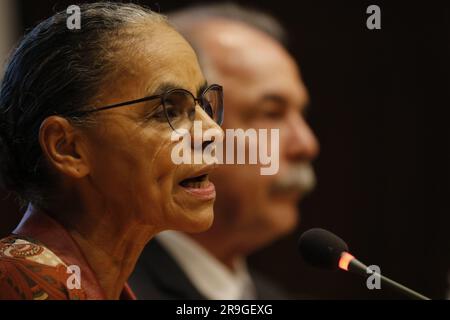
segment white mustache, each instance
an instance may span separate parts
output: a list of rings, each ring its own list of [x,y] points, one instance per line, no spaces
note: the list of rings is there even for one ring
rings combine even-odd
[[[303,194],[306,194],[310,192],[315,188],[316,184],[316,179],[315,174],[313,168],[311,164],[307,162],[303,162],[292,165],[289,169],[277,178],[273,186],[273,192],[280,192],[290,190],[294,190],[299,191]]]

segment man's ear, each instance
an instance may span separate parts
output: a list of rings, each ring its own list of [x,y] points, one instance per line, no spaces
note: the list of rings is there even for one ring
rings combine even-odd
[[[86,150],[81,136],[68,120],[59,116],[50,116],[43,121],[40,127],[39,134],[39,141],[42,151],[50,165],[56,170],[68,176],[75,178],[81,178],[85,176],[89,173],[89,165]]]

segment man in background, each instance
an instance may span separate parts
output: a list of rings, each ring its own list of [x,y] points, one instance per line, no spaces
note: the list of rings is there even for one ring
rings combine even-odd
[[[172,231],[160,233],[144,250],[129,283],[138,297],[142,299],[275,299],[287,298],[286,294],[269,281],[248,269],[245,261],[247,256],[289,233],[298,225],[298,203],[305,194],[312,190],[316,180],[310,163],[318,154],[318,142],[304,118],[305,109],[308,103],[308,92],[301,79],[297,64],[284,47],[286,36],[282,26],[272,17],[260,12],[228,4],[192,7],[169,15],[169,19],[191,44],[198,54],[202,68],[207,78],[223,85],[226,110],[223,129],[279,129],[279,171],[277,175],[265,176],[260,174],[261,165],[222,165],[212,177],[217,189],[214,224],[209,231],[199,234],[185,234]]]

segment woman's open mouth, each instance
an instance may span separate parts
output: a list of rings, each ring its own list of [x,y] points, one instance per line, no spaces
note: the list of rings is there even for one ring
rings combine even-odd
[[[216,194],[215,191],[215,187],[213,183],[209,181],[208,174],[204,174],[198,176],[189,178],[182,180],[179,184],[185,191],[194,196],[202,200],[207,200],[214,199]]]
[[[180,182],[180,185],[187,188],[202,188],[206,186],[209,183],[208,176],[207,174],[205,174],[195,177],[186,179]]]

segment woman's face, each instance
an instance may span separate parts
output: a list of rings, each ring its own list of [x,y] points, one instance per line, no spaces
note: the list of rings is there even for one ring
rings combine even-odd
[[[172,149],[177,142],[170,140],[173,130],[167,122],[158,99],[132,105],[102,111],[94,114],[98,124],[91,128],[82,128],[85,134],[90,168],[86,187],[93,190],[99,201],[111,212],[119,212],[118,223],[131,220],[135,222],[154,226],[160,230],[173,229],[191,232],[203,231],[211,225],[213,218],[213,204],[215,197],[215,192],[204,176],[201,184],[186,184],[186,179],[208,174],[214,167],[203,164],[187,164],[175,165],[171,158]],[[205,84],[205,80],[199,67],[195,53],[185,40],[174,31],[163,29],[165,36],[153,37],[144,36],[138,47],[131,47],[121,52],[122,68],[101,93],[95,104],[99,106],[137,99],[147,96],[163,93],[162,87],[173,87],[186,89],[196,96]],[[214,128],[221,130],[217,124],[197,105],[195,120],[202,121],[203,130]]]

